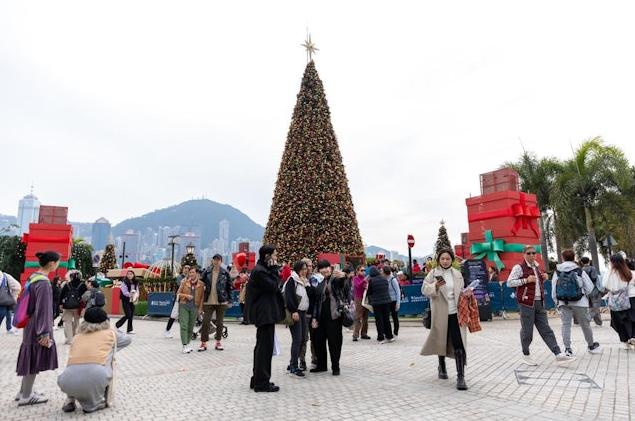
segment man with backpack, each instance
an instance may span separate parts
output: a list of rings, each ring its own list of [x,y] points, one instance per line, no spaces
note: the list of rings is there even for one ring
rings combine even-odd
[[[589,277],[594,285],[593,291],[589,294],[588,293],[590,318],[594,321],[597,326],[602,326],[601,309],[601,305],[602,295],[600,291],[604,290],[600,277],[596,268],[590,264],[590,259],[587,257],[583,257],[579,260],[582,265],[582,269]]]
[[[65,344],[70,344],[77,331],[79,325],[80,317],[81,297],[86,292],[87,288],[85,284],[82,280],[81,272],[74,270],[67,273],[68,281],[62,288],[60,295],[60,307],[64,310],[62,320],[64,322]]]
[[[565,355],[572,356],[573,352],[571,348],[571,324],[574,317],[580,325],[587,343],[587,349],[589,353],[599,353],[600,343],[594,342],[593,333],[590,323],[588,294],[592,293],[594,286],[589,276],[575,262],[575,252],[571,249],[564,249],[561,254],[563,263],[557,265],[552,280],[552,296],[560,311],[562,323],[562,335],[565,348]]]
[[[106,305],[105,298],[103,292],[99,290],[99,282],[92,280],[87,280],[85,284],[87,288],[86,292],[82,295],[81,300],[84,304],[84,310],[87,310],[92,307],[98,307],[102,308]]]

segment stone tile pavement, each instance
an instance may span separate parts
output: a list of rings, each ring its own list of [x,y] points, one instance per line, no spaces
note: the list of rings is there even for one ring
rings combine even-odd
[[[15,365],[21,337],[0,333],[0,391],[0,412],[4,421],[81,419],[108,420],[295,420],[455,420],[463,418],[470,420],[635,420],[635,383],[635,351],[623,351],[605,313],[604,327],[594,329],[595,338],[601,345],[600,354],[588,354],[581,330],[575,325],[572,332],[573,346],[577,361],[565,367],[556,366],[553,356],[536,333],[531,353],[540,364],[535,368],[520,364],[519,323],[517,318],[484,322],[482,332],[469,335],[466,375],[469,390],[462,392],[455,389],[456,370],[452,360],[448,361],[449,380],[436,379],[436,357],[421,357],[419,351],[428,332],[421,325],[419,319],[403,319],[398,341],[382,345],[373,340],[352,342],[350,332],[346,332],[341,361],[341,376],[335,377],[329,373],[307,373],[307,379],[292,379],[285,373],[289,355],[290,335],[282,325],[276,328],[283,355],[273,357],[273,381],[282,388],[279,393],[255,393],[248,388],[256,328],[230,321],[223,351],[211,350],[182,355],[177,323],[173,329],[174,339],[163,338],[165,319],[135,320],[133,344],[119,353],[116,406],[91,414],[85,414],[79,409],[70,415],[61,411],[64,397],[56,385],[56,378],[65,365],[69,346],[59,345],[60,370],[40,373],[34,387],[51,398],[47,404],[19,408],[13,399],[19,388],[20,379],[15,374]],[[550,322],[561,344],[559,317],[551,317]],[[64,344],[63,330],[55,333],[56,343]]]

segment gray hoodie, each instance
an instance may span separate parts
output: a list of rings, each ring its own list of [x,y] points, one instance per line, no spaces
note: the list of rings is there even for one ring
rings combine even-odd
[[[593,291],[593,283],[585,271],[581,271],[582,277],[578,276],[578,282],[581,283],[583,295],[581,299],[577,301],[569,301],[567,305],[569,306],[588,307],[589,303],[587,296],[589,294]],[[557,300],[556,291],[556,283],[558,276],[557,271],[570,271],[580,267],[574,262],[566,261],[560,264],[557,264],[556,268],[557,270],[554,274],[552,280],[552,297],[558,308],[566,304],[562,301]]]

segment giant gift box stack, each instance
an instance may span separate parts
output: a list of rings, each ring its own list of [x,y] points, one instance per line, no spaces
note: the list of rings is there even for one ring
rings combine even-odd
[[[522,249],[526,245],[535,245],[540,252],[540,234],[537,220],[540,216],[535,195],[518,191],[518,174],[514,169],[506,168],[491,173],[481,174],[481,196],[466,199],[469,226],[468,241],[472,258],[482,258],[486,260],[488,266],[496,265],[500,271],[499,280],[506,280],[513,266],[523,259]],[[543,268],[539,253],[537,258]]]
[[[23,241],[26,245],[25,258],[25,269],[21,276],[20,280],[23,285],[28,279],[39,267],[38,259],[34,254],[41,251],[54,250],[62,255],[59,267],[57,271],[48,275],[51,280],[55,275],[63,278],[67,271],[74,268],[74,262],[70,257],[72,242],[72,226],[67,223],[67,218],[68,208],[64,207],[50,206],[41,206],[39,216],[38,223],[33,223],[29,224],[29,232],[23,235]]]

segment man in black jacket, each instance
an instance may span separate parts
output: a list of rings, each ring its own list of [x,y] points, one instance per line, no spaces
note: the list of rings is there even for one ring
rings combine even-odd
[[[233,303],[233,288],[230,275],[226,269],[222,267],[222,256],[219,254],[214,254],[212,261],[212,266],[206,268],[202,275],[202,279],[205,285],[205,291],[203,309],[203,318],[201,332],[201,344],[198,351],[206,351],[209,338],[211,316],[215,312],[215,322],[216,327],[215,338],[216,342],[215,349],[220,351],[224,349],[221,343],[221,339],[224,325],[224,316],[227,309],[232,307]]]
[[[245,306],[250,320],[257,328],[256,344],[254,350],[253,373],[249,386],[256,392],[277,392],[279,387],[270,382],[271,372],[271,362],[273,354],[274,344],[275,324],[284,318],[284,311],[281,305],[281,296],[279,292],[280,280],[278,273],[277,256],[275,245],[263,245],[259,251],[259,260],[251,273],[250,280],[247,285],[246,300]]]

